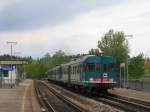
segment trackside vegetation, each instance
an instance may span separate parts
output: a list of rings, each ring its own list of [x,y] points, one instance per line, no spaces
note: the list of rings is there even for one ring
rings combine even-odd
[[[61,51],[57,51],[54,55],[50,55],[49,53],[46,53],[45,56],[39,59],[32,59],[31,63],[25,66],[25,70],[26,72],[27,78],[43,78],[47,76],[47,73],[45,72],[49,71],[47,70],[61,64],[66,63],[70,61],[71,57],[65,54],[64,52],[60,50]]]
[[[129,74],[129,78],[134,80],[135,79],[139,79],[145,75],[146,74],[150,74],[150,59],[145,57],[144,56],[141,52],[138,56],[130,56],[130,52],[129,43],[125,36],[124,32],[117,31],[115,32],[112,30],[110,30],[100,38],[97,45],[98,47],[94,49],[93,47],[89,52],[89,54],[100,55],[107,55],[116,57],[117,61],[117,65],[118,71],[119,74],[119,69],[120,63],[127,63],[127,58],[128,60]]]
[[[100,39],[97,44],[97,48],[92,48],[89,52],[88,54],[93,55],[101,55],[112,56],[116,58],[117,60],[117,65],[116,67],[119,74],[119,69],[120,63],[127,63],[127,59],[128,57],[129,77],[131,79],[139,79],[145,75],[150,73],[150,59],[145,57],[144,56],[141,52],[138,56],[132,56],[130,55],[130,51],[128,39],[126,39],[124,32],[120,31],[109,30],[109,31],[104,34]],[[86,54],[68,55],[64,52],[60,50],[54,54],[46,53],[42,58],[38,59],[31,59],[29,64],[25,66],[25,70],[28,78],[43,78],[47,76],[46,73],[48,70],[49,69],[54,67],[68,62],[75,58],[79,57],[83,55],[88,55]]]

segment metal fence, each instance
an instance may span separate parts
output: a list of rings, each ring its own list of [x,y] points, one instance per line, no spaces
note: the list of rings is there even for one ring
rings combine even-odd
[[[148,82],[137,80],[129,80],[128,82],[126,81],[122,81],[124,80],[120,81],[118,84],[118,87],[126,88],[135,90],[142,91],[150,92],[150,82]]]
[[[1,80],[0,81],[0,88],[4,88],[14,86],[12,87],[19,85],[17,84],[21,81],[18,79],[11,79],[13,80],[9,79],[3,79]]]

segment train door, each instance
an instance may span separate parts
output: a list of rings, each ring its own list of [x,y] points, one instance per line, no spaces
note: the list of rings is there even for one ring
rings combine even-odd
[[[85,69],[84,66],[86,65],[83,64],[78,65],[80,66],[80,70],[79,77],[80,81],[79,79],[80,83],[81,81],[85,81],[85,77],[84,73]]]
[[[70,85],[71,81],[71,66],[69,64],[68,68],[67,72],[68,70],[68,75],[67,73],[68,77],[68,85]]]
[[[100,71],[101,83],[103,82],[103,68],[104,70],[103,63],[103,56],[101,56],[101,60],[100,63],[101,61],[100,66]]]
[[[60,67],[59,70],[59,80],[62,80],[62,67]]]

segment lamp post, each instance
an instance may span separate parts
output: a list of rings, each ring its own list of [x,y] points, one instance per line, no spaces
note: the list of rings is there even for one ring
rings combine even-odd
[[[13,49],[13,45],[17,44],[17,42],[9,41],[8,40],[7,44],[10,44],[11,52],[11,62],[10,60],[11,64],[11,89],[12,87],[12,72],[13,68],[12,63],[12,57]]]
[[[15,70],[16,78],[15,76],[16,80],[15,78],[16,82],[16,85],[18,85],[20,77],[20,75],[18,73],[18,66],[20,65],[15,65]],[[19,56],[20,53],[21,55],[21,52],[13,52],[13,55],[16,56],[16,59],[15,61],[20,61],[17,59]],[[17,57],[17,56],[18,56],[18,57]]]
[[[128,54],[126,57],[126,66],[127,72],[126,70],[127,74],[126,78],[127,80],[126,85],[127,89],[129,85],[129,80],[128,67]],[[131,37],[127,39],[125,38],[127,44],[128,42],[128,40],[134,37],[132,36],[134,35],[124,35],[124,37]]]

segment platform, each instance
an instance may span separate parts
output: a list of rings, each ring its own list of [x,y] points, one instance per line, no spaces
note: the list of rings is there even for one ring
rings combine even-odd
[[[133,90],[129,89],[118,88],[114,88],[114,90],[108,90],[109,93],[119,96],[127,98],[133,100],[137,100],[145,102],[150,103],[150,92],[146,92]]]
[[[36,98],[34,90],[34,85],[32,80],[25,80],[24,82],[19,84],[19,86],[12,88],[5,88],[1,89],[0,87],[0,112],[41,112],[40,109],[40,107]]]

